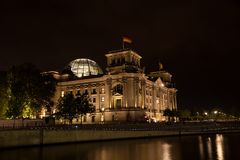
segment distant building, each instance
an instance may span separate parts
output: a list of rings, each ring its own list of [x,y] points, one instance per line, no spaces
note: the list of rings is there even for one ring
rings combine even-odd
[[[71,74],[60,74],[57,72],[51,72],[59,81],[57,85],[57,88],[54,100],[55,106],[52,110],[52,112],[56,112],[56,105],[59,98],[64,95],[71,92],[75,95],[84,92],[88,93],[94,106],[97,111],[93,114],[86,115],[83,119],[83,123],[94,123],[114,121],[144,121],[148,120],[157,121],[163,121],[167,118],[163,116],[163,112],[166,108],[173,109],[177,109],[177,105],[176,94],[177,90],[174,86],[171,80],[172,75],[166,71],[164,71],[161,64],[158,71],[152,72],[148,75],[146,75],[140,65],[141,56],[136,52],[130,49],[126,49],[122,50],[112,51],[106,54],[107,62],[106,74],[105,75],[97,63],[89,59],[77,59],[69,63],[69,68],[76,78],[71,78]]]

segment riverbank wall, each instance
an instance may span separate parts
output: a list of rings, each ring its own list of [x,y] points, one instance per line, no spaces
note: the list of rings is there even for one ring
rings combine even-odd
[[[221,133],[225,133],[240,132],[240,127],[230,127],[232,128],[206,126],[194,128],[194,127],[171,126],[166,128],[162,127],[162,126],[158,128],[151,126],[151,128],[145,128],[141,126],[137,128],[123,128],[126,130],[121,130],[122,128],[106,128],[100,129],[102,128],[78,128],[74,127],[62,128],[51,127],[45,128],[43,127],[39,128],[17,129],[10,129],[0,130],[0,148],[18,147],[27,146],[37,146],[53,144],[69,143],[82,142],[96,141],[113,140],[125,139],[144,138],[158,137],[169,136],[175,136],[200,134]]]
[[[11,130],[1,131],[0,134],[0,148],[14,147],[29,146],[43,145],[50,144],[69,143],[76,142],[101,141],[105,140],[126,139],[136,138],[153,137],[166,136],[179,135],[179,132],[173,131],[120,131],[88,130],[44,130],[38,129],[40,130]]]

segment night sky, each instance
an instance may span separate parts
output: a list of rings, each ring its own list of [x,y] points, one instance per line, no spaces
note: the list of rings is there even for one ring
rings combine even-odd
[[[162,62],[165,69],[172,74],[178,90],[178,104],[180,108],[187,107],[206,107],[211,108],[219,106],[229,110],[234,107],[240,110],[239,99],[239,61],[238,54],[240,54],[240,0],[158,0],[154,1],[148,0],[121,0],[117,1],[109,0],[65,0],[67,1],[59,0],[23,1],[2,0],[0,3],[0,70],[7,70],[10,66],[26,62],[30,62],[34,64],[43,71],[54,70],[60,71],[72,60],[79,58],[89,58],[96,61],[104,70],[106,59],[104,55],[110,50],[121,49],[122,46],[121,39],[123,35],[130,36],[133,42],[131,48],[136,51],[143,57],[141,62],[142,66],[145,66],[147,71],[153,71],[158,69],[158,61]]]

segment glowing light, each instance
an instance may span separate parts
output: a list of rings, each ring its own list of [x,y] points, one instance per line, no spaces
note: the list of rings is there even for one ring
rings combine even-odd
[[[223,160],[224,158],[224,151],[223,146],[224,148],[223,143],[223,136],[219,134],[217,134],[216,137],[216,143],[217,155],[218,159],[217,157],[218,160]]]
[[[40,118],[42,118],[46,116],[46,111],[48,111],[44,108],[42,108],[41,111]]]
[[[104,94],[105,93],[105,89],[103,88],[101,88],[101,93]]]
[[[61,91],[61,97],[64,97],[64,91]]]
[[[101,115],[101,122],[105,121],[104,120],[104,115]]]
[[[104,102],[105,98],[103,97],[101,97],[101,101]]]
[[[85,59],[84,58],[80,59],[77,59],[71,62],[70,62],[69,66],[71,67],[71,71],[78,77],[80,78],[81,77],[94,75],[103,74],[102,70],[95,61],[89,59]]]
[[[201,136],[198,137],[199,145],[200,158],[201,157],[200,159],[204,159],[205,155],[204,157],[204,146],[203,141]]]
[[[212,144],[211,139],[212,138],[208,137],[207,144],[208,155],[208,159],[212,159]]]
[[[166,143],[162,145],[163,155],[163,159],[166,160],[171,160],[172,159],[171,156],[170,151],[171,145],[170,145]]]

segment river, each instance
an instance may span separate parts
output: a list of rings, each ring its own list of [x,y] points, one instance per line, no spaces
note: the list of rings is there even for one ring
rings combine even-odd
[[[0,152],[0,160],[70,160],[229,160],[240,160],[240,151],[239,147],[240,143],[240,133],[235,134],[215,134],[203,135],[166,137],[142,139],[118,140],[112,141],[98,142],[80,143],[56,145],[52,145],[41,147],[29,147],[13,149],[2,149]]]

